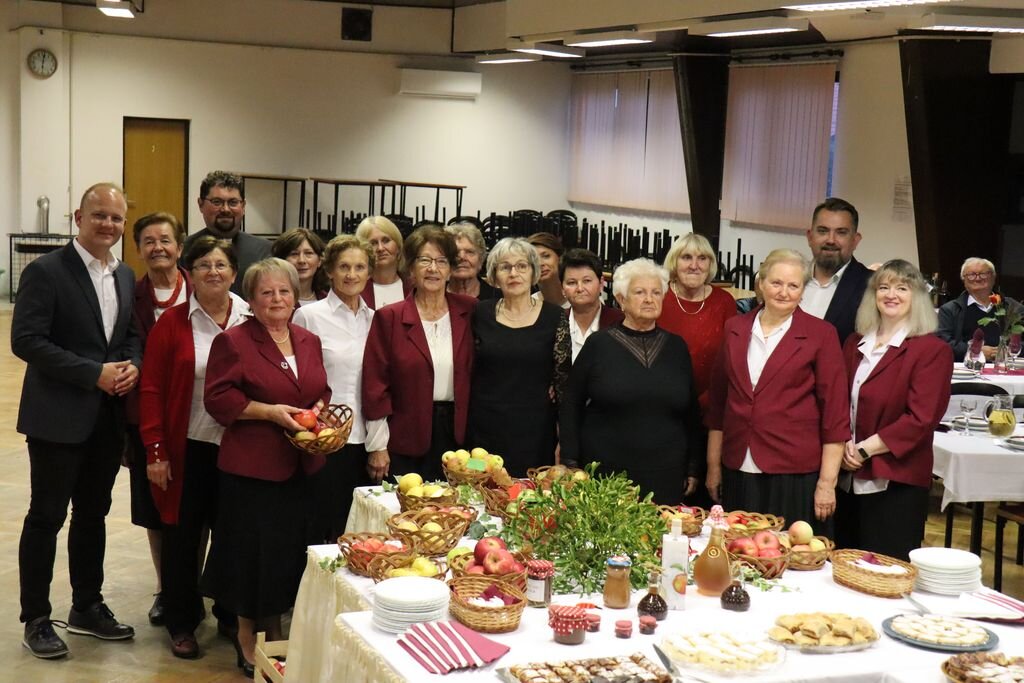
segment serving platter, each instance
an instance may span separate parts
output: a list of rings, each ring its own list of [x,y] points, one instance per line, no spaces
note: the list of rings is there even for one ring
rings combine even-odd
[[[984,627],[978,626],[988,634],[988,639],[984,642],[971,645],[949,645],[920,640],[900,633],[894,630],[891,625],[892,621],[902,615],[896,615],[887,619],[882,622],[882,629],[888,636],[911,646],[934,651],[959,653],[966,652],[977,652],[990,650],[998,646],[999,640],[997,635]]]

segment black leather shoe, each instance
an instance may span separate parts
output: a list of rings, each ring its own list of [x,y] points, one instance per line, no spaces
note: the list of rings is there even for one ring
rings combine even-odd
[[[154,601],[148,613],[148,618],[151,625],[159,626],[164,624],[164,606],[162,598],[162,593],[156,593]]]
[[[47,617],[39,617],[25,624],[23,645],[36,657],[46,659],[59,658],[65,656],[69,653],[69,649],[65,642],[55,633],[51,620]]]
[[[109,608],[104,603],[100,602],[80,611],[72,607],[68,619],[68,632],[81,635],[89,635],[106,640],[121,640],[133,638],[135,634],[133,627],[118,622]]]

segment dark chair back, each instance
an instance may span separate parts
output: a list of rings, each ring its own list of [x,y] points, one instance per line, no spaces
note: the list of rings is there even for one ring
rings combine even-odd
[[[952,384],[951,389],[951,395],[968,395],[987,396],[991,397],[999,395],[1004,395],[1008,393],[1005,389],[993,384],[982,382],[957,382]]]

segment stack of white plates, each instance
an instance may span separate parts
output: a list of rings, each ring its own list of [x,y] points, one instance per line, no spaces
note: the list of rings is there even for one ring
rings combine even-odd
[[[403,633],[411,624],[433,621],[444,618],[448,610],[450,591],[446,583],[433,578],[419,577],[395,577],[381,582],[374,587],[373,622],[380,629],[390,633]]]
[[[958,595],[963,592],[977,591],[981,586],[981,560],[978,555],[959,549],[936,547],[929,547],[912,550],[909,555],[910,561],[919,570],[915,589],[946,595]]]

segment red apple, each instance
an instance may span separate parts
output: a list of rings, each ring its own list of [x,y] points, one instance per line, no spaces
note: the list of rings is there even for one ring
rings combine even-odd
[[[777,558],[783,556],[779,548],[761,548],[759,551],[757,556],[760,558]]]
[[[475,574],[484,575],[485,573],[484,567],[479,565],[475,565],[466,569],[466,574]]]
[[[294,421],[307,430],[313,430],[317,424],[317,415],[311,410],[307,409],[293,415],[292,417]]]
[[[476,560],[471,558],[466,564],[463,570],[468,572],[471,568],[478,566],[481,566],[475,561]]]
[[[504,549],[497,549],[491,551],[486,554],[482,563],[485,573],[495,575],[511,573],[513,567],[517,562],[510,552]]]
[[[780,544],[778,537],[770,531],[763,530],[756,533],[753,538],[759,549],[770,548],[779,548]]]
[[[789,537],[793,544],[807,544],[814,535],[811,525],[804,521],[795,521],[790,527],[788,531]]]
[[[741,537],[730,542],[727,547],[728,551],[737,554],[746,555],[755,557],[758,556],[759,548],[756,542],[751,538],[745,537]]]
[[[511,573],[520,573],[525,571],[525,566],[519,562],[514,560],[512,566],[510,570]]]
[[[474,557],[479,564],[482,564],[485,556],[490,552],[494,550],[506,550],[506,543],[500,538],[492,536],[488,536],[480,539],[474,548]]]

